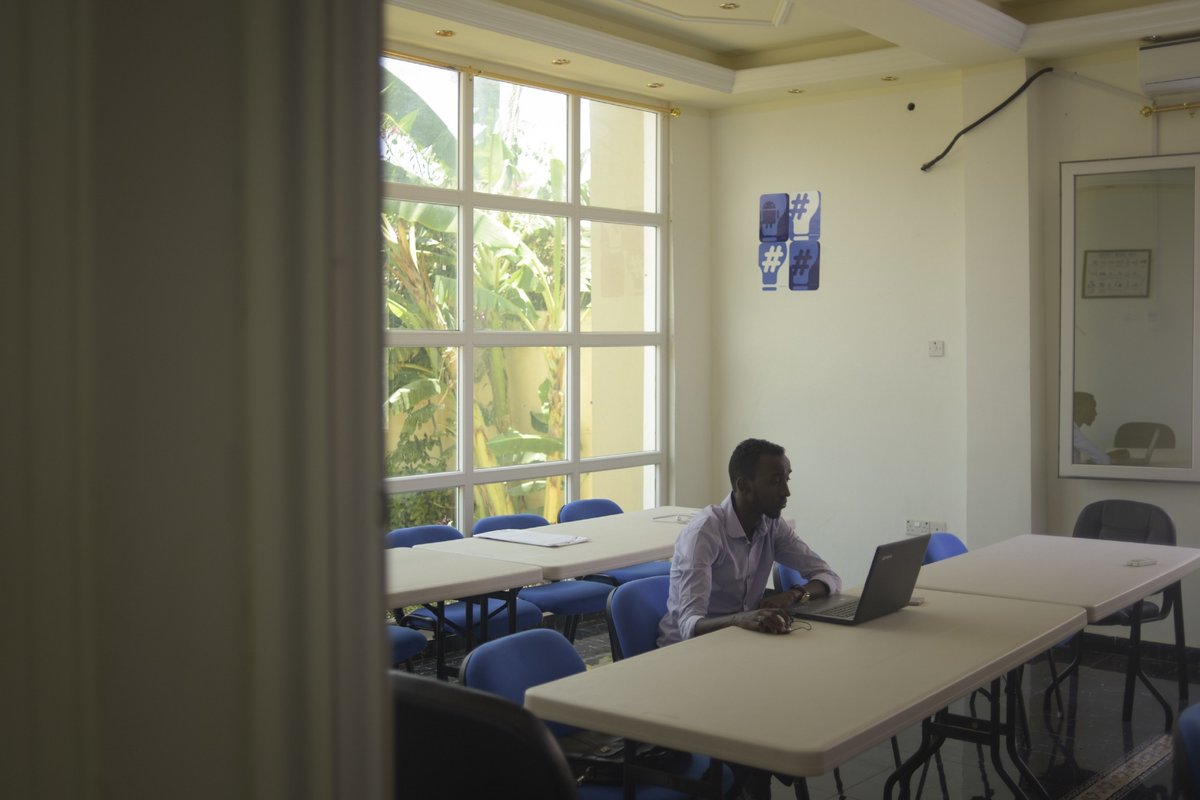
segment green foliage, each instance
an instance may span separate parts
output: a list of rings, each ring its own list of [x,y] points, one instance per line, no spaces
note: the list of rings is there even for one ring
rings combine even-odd
[[[540,411],[530,414],[533,434],[519,432],[512,418],[507,352],[501,347],[480,348],[477,363],[464,374],[455,348],[409,347],[388,350],[386,408],[395,442],[386,456],[388,475],[417,475],[456,469],[456,442],[472,432],[459,430],[456,405],[459,379],[474,380],[476,425],[482,422],[483,466],[529,463],[556,457],[565,449],[561,438],[551,434],[563,429],[562,387],[565,364],[561,347],[545,347],[548,378],[539,386]],[[471,222],[475,249],[470,255],[475,307],[473,325],[488,330],[524,331],[561,330],[565,303],[565,219],[500,211],[478,211]],[[453,205],[385,200],[382,222],[387,326],[392,329],[449,331],[458,329],[458,208]],[[442,186],[457,171],[457,138],[413,88],[384,68],[381,92],[382,115],[380,132],[386,179],[420,185]],[[520,164],[540,165],[551,177],[550,186],[539,189],[538,197],[559,198],[566,174],[565,164],[545,153],[522,152],[499,133],[514,112],[498,103],[498,83],[476,80],[476,117],[468,129],[474,131],[474,181],[485,191],[511,195],[527,181]],[[454,490],[392,496],[388,521],[396,527],[454,517]],[[545,480],[509,486],[509,494],[524,495],[546,490]],[[485,513],[505,513],[512,507],[490,507],[500,502],[488,494]]]

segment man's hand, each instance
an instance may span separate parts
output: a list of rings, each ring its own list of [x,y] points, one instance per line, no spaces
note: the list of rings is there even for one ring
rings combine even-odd
[[[749,630],[767,633],[780,634],[789,632],[791,627],[791,617],[779,608],[760,608],[735,615],[734,624],[739,627]]]
[[[780,592],[764,597],[758,608],[786,609],[789,608],[799,602],[805,591],[804,587],[797,585],[785,591]]]

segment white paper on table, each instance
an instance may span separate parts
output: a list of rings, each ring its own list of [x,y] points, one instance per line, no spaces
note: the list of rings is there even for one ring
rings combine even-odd
[[[474,534],[474,538],[481,538],[527,544],[546,547],[558,547],[571,545],[589,541],[589,537],[558,534],[528,530],[504,529]]]

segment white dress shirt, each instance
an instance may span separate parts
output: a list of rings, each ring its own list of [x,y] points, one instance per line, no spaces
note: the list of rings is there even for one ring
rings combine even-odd
[[[757,608],[762,599],[775,562],[797,569],[807,580],[818,579],[828,586],[831,593],[840,591],[842,579],[796,533],[793,527],[782,519],[761,518],[756,527],[752,541],[747,538],[734,508],[731,493],[722,503],[704,508],[687,524],[677,539],[671,565],[667,613],[660,622],[658,645],[663,646],[692,637],[697,621],[705,617],[739,613]]]

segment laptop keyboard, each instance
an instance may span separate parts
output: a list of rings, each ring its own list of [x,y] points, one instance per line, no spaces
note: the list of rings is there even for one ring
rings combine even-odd
[[[859,600],[855,599],[825,609],[820,612],[820,615],[840,618],[851,619],[855,616],[859,604]]]

